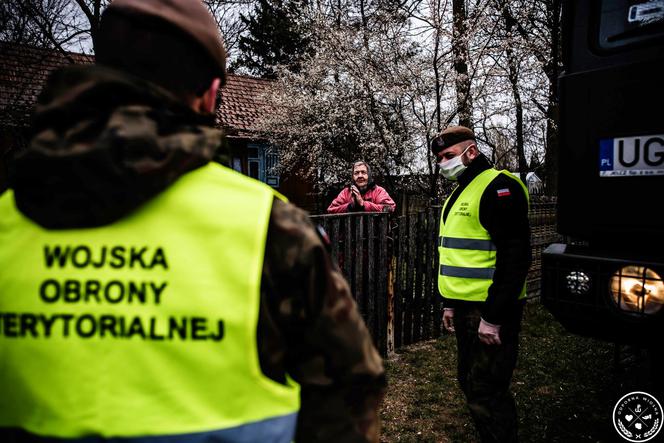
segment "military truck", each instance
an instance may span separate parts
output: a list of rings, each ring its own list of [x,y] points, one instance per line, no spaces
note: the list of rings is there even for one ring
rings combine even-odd
[[[603,0],[563,1],[562,29],[563,69],[559,79],[559,141],[557,205],[557,229],[565,242],[552,244],[544,251],[542,259],[542,302],[569,332],[622,344],[638,346],[648,350],[652,356],[660,358],[664,347],[664,165],[664,1]]]

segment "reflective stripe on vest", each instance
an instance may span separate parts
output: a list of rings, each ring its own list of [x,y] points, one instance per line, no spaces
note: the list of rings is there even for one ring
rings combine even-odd
[[[495,244],[490,240],[469,239],[457,238],[445,237],[447,238],[439,237],[439,241],[438,246],[442,246],[446,248],[457,249],[469,249],[474,250],[495,251],[496,249]]]
[[[488,185],[501,173],[509,174],[509,172],[489,169],[479,174],[460,194],[448,213],[447,219],[444,223],[442,217],[448,204],[446,200],[441,212],[440,231],[438,242],[439,256],[439,271],[438,284],[439,292],[446,298],[470,301],[485,301],[495,273],[496,248],[489,234],[480,223],[479,211],[481,198]],[[528,198],[527,190],[521,181],[517,179]],[[525,297],[525,281],[520,297]]]
[[[270,187],[216,164],[210,164],[184,175],[165,191],[119,222],[96,228],[46,231],[17,212],[11,190],[0,196],[0,412],[0,427],[20,428],[37,435],[65,438],[91,436],[130,438],[164,437],[198,441],[204,435],[225,437],[220,441],[292,441],[299,404],[299,387],[291,380],[285,386],[264,376],[259,365],[256,338],[260,298],[260,284],[267,231],[274,193]]]
[[[496,268],[478,268],[462,267],[446,265],[440,265],[439,274],[442,276],[456,277],[474,279],[492,279]]]

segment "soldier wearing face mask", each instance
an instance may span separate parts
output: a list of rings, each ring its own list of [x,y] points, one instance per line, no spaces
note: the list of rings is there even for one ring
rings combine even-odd
[[[439,291],[444,300],[443,323],[446,330],[456,334],[458,358],[458,379],[482,442],[517,442],[517,415],[514,401],[509,389],[512,373],[517,360],[518,341],[525,294],[525,282],[531,259],[528,213],[529,198],[527,189],[520,180],[508,172],[496,170],[485,156],[479,151],[474,131],[462,126],[451,126],[439,133],[432,141],[431,148],[438,161],[439,170],[444,177],[459,183],[444,204],[441,215],[438,247],[440,260],[438,283]]]

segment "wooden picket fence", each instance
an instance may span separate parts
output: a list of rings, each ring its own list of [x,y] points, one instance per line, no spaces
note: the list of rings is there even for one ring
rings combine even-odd
[[[433,206],[424,210],[402,216],[379,213],[354,213],[334,215],[315,215],[310,218],[325,229],[331,241],[331,252],[348,280],[360,310],[380,352],[384,356],[405,345],[440,336],[442,332],[441,317],[441,298],[437,291],[438,263],[437,241],[440,207]],[[528,297],[539,297],[540,287],[541,253],[546,246],[560,238],[555,231],[555,202],[531,203],[530,217],[533,260],[527,281]]]
[[[324,228],[331,240],[331,254],[348,280],[353,294],[360,310],[381,354],[386,355],[389,349],[389,325],[392,321],[389,310],[393,299],[393,290],[390,285],[395,280],[390,274],[390,268],[394,255],[392,232],[392,220],[388,214],[380,213],[351,213],[347,214],[311,216],[312,220]]]

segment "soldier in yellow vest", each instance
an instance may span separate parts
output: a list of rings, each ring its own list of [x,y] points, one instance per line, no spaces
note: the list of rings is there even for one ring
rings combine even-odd
[[[478,149],[474,133],[468,127],[452,126],[445,129],[433,139],[431,147],[439,162],[440,171],[445,178],[459,183],[446,200],[441,212],[439,242],[439,266],[438,289],[444,300],[443,322],[445,329],[456,334],[458,357],[458,379],[482,442],[517,442],[517,415],[514,401],[509,389],[512,374],[517,360],[518,342],[525,292],[525,283],[530,261],[530,231],[528,219],[529,198],[527,189],[520,180],[506,171],[497,171]]]
[[[212,161],[222,145],[222,132],[214,127],[217,93],[226,76],[224,48],[214,19],[200,0],[114,0],[105,11],[95,38],[97,65],[65,67],[51,75],[38,101],[30,146],[16,161],[10,189],[0,197],[0,442],[92,439],[96,441],[243,442],[379,442],[378,407],[385,388],[383,365],[342,275],[330,259],[323,240],[304,213],[267,186]]]

